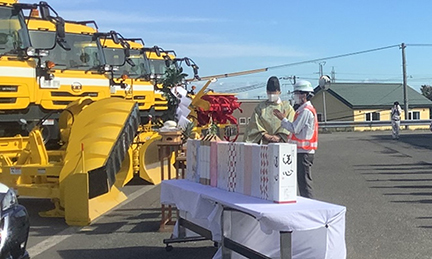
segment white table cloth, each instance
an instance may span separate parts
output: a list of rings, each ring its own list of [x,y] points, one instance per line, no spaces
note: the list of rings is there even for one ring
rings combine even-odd
[[[346,258],[345,231],[345,219],[346,207],[301,197],[297,197],[297,202],[292,204],[279,204],[249,196],[226,191],[213,187],[196,183],[186,180],[168,180],[161,183],[161,204],[174,204],[180,210],[188,212],[192,219],[197,219],[202,226],[212,231],[214,241],[221,241],[221,221],[222,205],[249,214],[255,218],[255,224],[240,217],[237,221],[241,223],[241,229],[233,232],[238,241],[253,248],[262,253],[272,257],[277,257],[279,252],[279,231],[292,231],[292,240],[293,258],[322,258],[341,259]],[[232,222],[234,227],[236,222]]]

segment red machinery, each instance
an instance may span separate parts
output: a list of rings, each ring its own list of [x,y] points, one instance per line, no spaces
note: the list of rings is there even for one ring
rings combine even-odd
[[[241,103],[237,102],[238,98],[233,95],[221,94],[206,94],[200,98],[206,101],[210,104],[209,110],[197,107],[197,112],[198,126],[202,126],[206,125],[210,123],[210,118],[212,118],[213,122],[217,124],[227,124],[228,120],[232,124],[238,124],[237,119],[232,115],[235,110],[238,109],[242,112],[240,105]]]
[[[232,94],[228,94],[208,92],[200,98],[207,103],[206,107],[199,106],[195,108],[196,116],[199,128],[213,123],[224,129],[224,135],[225,140],[230,141],[236,141],[239,133],[239,128],[238,123],[236,118],[232,115],[235,110],[239,109],[241,113],[242,111],[240,107],[241,103],[239,103],[237,98]]]

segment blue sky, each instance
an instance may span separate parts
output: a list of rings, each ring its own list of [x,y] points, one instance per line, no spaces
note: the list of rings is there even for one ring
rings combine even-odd
[[[96,20],[100,31],[116,30],[126,37],[142,37],[147,46],[158,45],[165,49],[174,49],[179,57],[190,57],[198,64],[200,76],[206,76],[289,64],[407,43],[406,51],[408,84],[418,91],[423,84],[432,85],[432,46],[416,46],[412,44],[432,44],[432,24],[431,19],[432,1],[423,0],[411,1],[370,0],[356,1],[333,0],[329,1],[287,0],[263,1],[230,1],[226,0],[212,1],[150,1],[128,0],[119,1],[105,0],[49,0],[49,4],[64,18],[70,20]],[[325,60],[323,64],[324,74],[330,74],[334,69],[336,82],[402,82],[402,58],[401,51],[397,46],[383,50],[339,58]],[[294,76],[311,81],[314,85],[318,83],[319,61],[305,64],[271,69],[264,73],[221,79],[211,86],[215,91],[238,88],[259,83],[265,83],[268,77],[274,75],[280,77]],[[252,91],[240,92],[239,96],[245,98],[255,98],[259,95],[265,95],[265,87]],[[283,91],[290,91],[292,87],[289,80],[282,80]],[[202,83],[194,83],[199,87]]]

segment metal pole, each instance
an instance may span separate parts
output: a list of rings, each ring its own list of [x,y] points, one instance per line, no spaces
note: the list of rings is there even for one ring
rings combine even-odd
[[[406,61],[405,50],[406,46],[405,43],[403,43],[401,44],[402,54],[402,59],[403,77],[403,85],[404,103],[404,119],[407,120],[408,120],[408,105],[407,88],[407,84],[406,65]],[[405,129],[408,129],[408,125],[407,126],[406,124]]]
[[[320,77],[323,76],[323,66],[325,63],[326,62],[323,62],[319,63],[319,73]]]
[[[292,232],[288,231],[280,231],[280,258],[283,259],[291,259],[292,257]]]
[[[327,121],[326,110],[326,104],[325,93],[326,89],[324,87],[323,92],[323,121],[325,122]],[[319,69],[320,79],[323,75],[323,65],[327,64],[325,63],[327,62],[320,62],[319,65]]]
[[[323,89],[323,96],[322,94],[323,98],[323,121],[326,122],[327,122],[326,109],[326,99],[325,97],[326,89]]]
[[[224,240],[226,238],[231,238],[232,230],[231,219],[232,221],[232,211],[223,209],[222,212],[221,222],[222,238],[221,242],[222,248],[222,259],[231,259],[231,254],[232,256],[231,250],[225,247]]]

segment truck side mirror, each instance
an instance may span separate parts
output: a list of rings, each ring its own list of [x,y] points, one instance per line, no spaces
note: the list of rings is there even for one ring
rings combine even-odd
[[[41,18],[44,20],[49,20],[50,16],[51,17],[48,3],[43,1],[40,2],[40,8],[39,6]]]
[[[57,42],[63,49],[68,51],[72,49],[65,39],[66,35],[65,30],[65,24],[64,19],[60,17],[57,17],[55,18],[56,22],[56,34]]]
[[[121,43],[120,42],[120,41],[116,32],[114,31],[110,31],[110,34],[114,43],[117,44]]]
[[[159,47],[155,46],[154,45],[154,50],[157,56],[160,57],[161,54],[160,51]]]
[[[185,59],[184,59],[187,66],[191,66],[190,59],[186,57]]]
[[[56,17],[56,33],[59,38],[64,39],[66,37],[65,30],[65,24],[64,19],[60,17]]]

